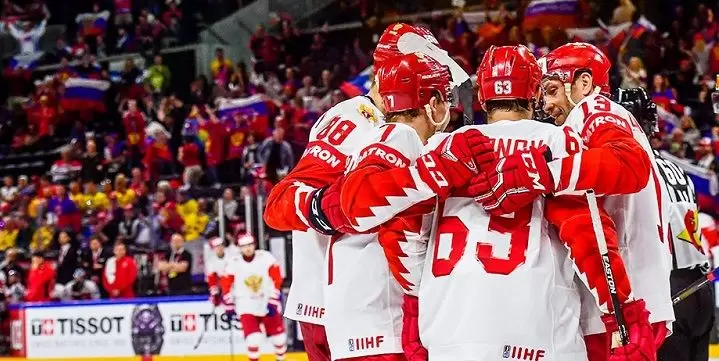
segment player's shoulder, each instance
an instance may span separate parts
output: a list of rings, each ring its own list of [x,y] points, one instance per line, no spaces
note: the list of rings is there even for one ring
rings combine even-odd
[[[328,109],[312,127],[311,131],[310,140],[314,139],[323,129],[330,125],[335,121],[339,120],[351,122],[356,127],[371,128],[383,123],[383,115],[379,109],[375,106],[370,98],[366,96],[358,96],[343,101]]]
[[[255,257],[259,260],[261,260],[267,262],[273,262],[277,259],[276,258],[271,252],[264,250],[256,250],[255,253]]]

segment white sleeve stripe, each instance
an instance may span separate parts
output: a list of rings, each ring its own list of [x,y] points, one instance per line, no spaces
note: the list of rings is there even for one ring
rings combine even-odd
[[[571,173],[570,180],[568,188],[570,190],[575,190],[577,186],[577,183],[579,178],[580,168],[582,157],[582,153],[579,153],[575,154],[573,159]]]
[[[308,221],[305,217],[300,207],[301,204],[306,203],[302,201],[304,201],[310,196],[311,192],[316,189],[300,182],[294,182],[292,186],[298,187],[295,191],[295,198],[294,202],[295,208],[295,212],[298,217],[306,226],[312,228]]]

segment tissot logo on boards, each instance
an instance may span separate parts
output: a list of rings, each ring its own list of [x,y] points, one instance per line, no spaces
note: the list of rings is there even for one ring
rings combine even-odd
[[[31,336],[37,336],[87,335],[104,334],[118,334],[122,332],[122,322],[125,316],[114,316],[114,317],[60,318],[38,318],[30,320]]]
[[[218,330],[225,331],[229,330],[229,319],[227,315],[223,314],[220,315],[212,313],[186,313],[182,314],[170,314],[170,332],[198,332],[205,329],[210,330]],[[239,322],[235,320],[234,327],[236,330],[240,330]]]

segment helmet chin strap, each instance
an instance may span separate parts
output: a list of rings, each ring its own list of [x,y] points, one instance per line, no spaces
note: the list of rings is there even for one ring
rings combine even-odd
[[[448,107],[446,111],[442,121],[438,122],[436,122],[433,118],[431,109],[429,105],[430,104],[425,104],[424,108],[426,112],[430,122],[433,125],[437,128],[436,132],[440,132],[444,131],[450,120],[450,111]]]

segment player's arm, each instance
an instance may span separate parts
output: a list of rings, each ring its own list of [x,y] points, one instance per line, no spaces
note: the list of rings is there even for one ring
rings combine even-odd
[[[629,194],[638,192],[647,186],[651,170],[651,162],[649,156],[638,141],[634,137],[629,124],[631,120],[623,119],[618,115],[607,112],[601,112],[589,115],[581,135],[588,149],[580,153],[576,153],[564,158],[551,161],[549,167],[553,181],[553,194],[578,194],[593,188],[597,194],[610,195]]]
[[[557,197],[548,197],[545,202],[545,217],[549,222],[557,227],[559,239],[569,250],[578,276],[593,294],[598,305],[602,311],[606,313],[610,311],[612,306],[609,297],[609,287],[604,273],[602,260],[599,251],[586,198],[582,196],[561,196]],[[628,275],[619,251],[618,239],[615,224],[600,204],[599,208],[602,227],[607,243],[608,254],[614,277],[615,286],[621,303],[627,302],[631,297],[631,287]]]
[[[456,132],[447,137],[435,148],[420,156],[422,151],[415,129],[403,124],[388,124],[378,129],[378,138],[360,153],[356,163],[339,183],[341,183],[340,205],[343,212],[354,229],[361,232],[375,228],[400,214],[407,216],[422,214],[412,211],[411,207],[422,203],[437,196],[444,197],[454,188],[466,184],[473,174],[476,174],[481,164],[492,162],[494,154],[488,139],[475,129],[462,132]]]

